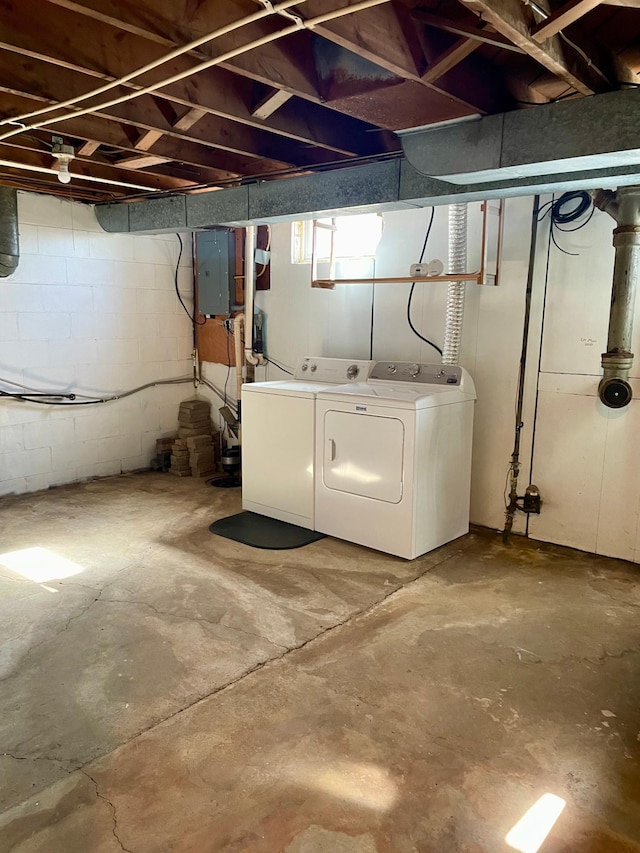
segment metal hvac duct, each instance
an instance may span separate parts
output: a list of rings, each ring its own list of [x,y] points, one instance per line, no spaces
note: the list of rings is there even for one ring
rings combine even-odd
[[[632,389],[628,379],[634,356],[631,351],[635,299],[640,273],[640,186],[618,188],[617,192],[599,190],[594,196],[595,205],[610,214],[618,224],[613,233],[613,244],[615,248],[615,259],[607,344],[607,352],[602,354],[602,365],[604,373],[598,391],[601,401],[610,408],[621,408],[628,405],[632,398]]]
[[[6,187],[0,187],[0,277],[6,277],[12,274],[17,268],[19,260],[19,247],[17,201],[17,189]]]

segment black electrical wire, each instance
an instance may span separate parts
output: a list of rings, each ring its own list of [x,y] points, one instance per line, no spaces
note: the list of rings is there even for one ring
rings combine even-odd
[[[274,360],[270,357],[263,354],[264,358],[268,363],[272,364],[283,372],[289,375],[294,376],[294,372],[290,371]]]
[[[412,331],[417,337],[437,351],[442,356],[442,349],[419,332],[414,325],[411,318],[411,310],[412,300],[416,283],[414,280],[411,285],[407,305],[407,318],[408,324]],[[434,219],[435,211],[435,207],[431,207],[431,213],[420,256],[419,263],[422,263],[426,250]]]
[[[180,246],[179,253],[174,273],[174,280],[175,292],[182,307],[194,326],[199,325],[204,325],[207,320],[206,316],[202,321],[198,321],[189,311],[180,293],[178,285],[178,275],[179,267],[183,251],[183,242],[180,234],[176,234]]]
[[[540,207],[539,221],[543,220],[546,216],[550,216],[550,228],[551,240],[558,250],[567,255],[578,256],[579,253],[570,252],[559,245],[556,239],[555,232],[560,231],[567,233],[577,231],[586,226],[596,211],[591,197],[587,191],[571,191],[562,194],[557,200],[554,195],[551,200]],[[578,223],[573,227],[563,227],[573,223]]]

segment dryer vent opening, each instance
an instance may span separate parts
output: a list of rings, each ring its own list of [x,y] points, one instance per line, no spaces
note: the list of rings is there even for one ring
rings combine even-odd
[[[7,187],[0,187],[0,277],[6,277],[12,274],[17,269],[19,258],[18,219],[17,204],[17,190]]]

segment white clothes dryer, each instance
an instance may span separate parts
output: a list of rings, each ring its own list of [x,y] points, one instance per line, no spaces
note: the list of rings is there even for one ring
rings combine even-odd
[[[373,361],[317,357],[305,357],[297,365],[293,379],[242,384],[242,505],[244,509],[314,530],[314,477],[315,405],[317,393],[335,385],[366,380],[373,365]]]
[[[330,535],[408,559],[412,559],[468,532],[473,420],[475,389],[469,374],[460,366],[377,362],[367,382],[320,391],[316,403],[316,530]]]

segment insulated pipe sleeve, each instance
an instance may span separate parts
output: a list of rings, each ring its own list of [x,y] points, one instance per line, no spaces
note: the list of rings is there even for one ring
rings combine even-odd
[[[0,187],[0,277],[6,277],[10,275],[17,269],[19,258],[18,217],[17,206],[17,190],[9,187]]]
[[[464,312],[465,290],[465,281],[456,281],[449,283],[448,290],[444,342],[443,346],[442,363],[447,364],[457,364],[459,360]],[[467,203],[449,205],[449,274],[465,273],[467,269]]]

